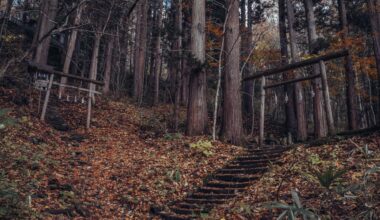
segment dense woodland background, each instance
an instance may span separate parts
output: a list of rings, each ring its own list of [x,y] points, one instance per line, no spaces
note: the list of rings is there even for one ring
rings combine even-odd
[[[138,105],[157,105],[161,103],[173,103],[173,121],[171,126],[173,130],[184,129],[190,135],[213,133],[232,143],[242,143],[243,136],[254,133],[255,120],[259,108],[260,80],[242,81],[244,77],[252,75],[261,70],[269,69],[322,54],[347,48],[350,53],[348,57],[327,62],[327,71],[332,110],[338,131],[372,127],[378,122],[378,60],[378,14],[376,1],[293,1],[288,4],[284,1],[222,1],[194,2],[184,1],[73,1],[65,2],[51,1],[47,3],[36,1],[2,1],[2,17],[7,19],[2,19],[1,34],[2,77],[14,78],[23,73],[19,64],[28,61],[51,66],[63,72],[105,82],[97,89],[110,97],[132,96]],[[267,90],[268,103],[265,107],[273,122],[286,125],[286,130],[291,133],[295,140],[305,141],[309,136],[325,137],[328,133],[320,80],[298,83]],[[268,77],[268,83],[319,73],[319,68],[315,66]],[[181,106],[187,107],[187,122],[181,122],[178,113]],[[60,97],[73,91],[60,86],[59,91]],[[62,84],[67,83],[67,77],[57,79]],[[214,118],[214,126],[207,124],[210,118]],[[73,84],[84,83],[77,80],[68,80]]]
[[[339,219],[350,209],[349,215],[377,219],[379,200],[377,187],[363,186],[355,202],[346,202],[327,186],[327,191],[319,189],[322,199],[308,191],[316,186],[306,182],[304,173],[328,172],[333,165],[337,172],[334,178],[349,178],[356,174],[354,182],[367,177],[376,171],[366,172],[375,166],[379,145],[377,131],[380,121],[380,0],[112,0],[0,0],[0,140],[3,146],[0,180],[8,191],[12,177],[19,178],[15,188],[24,202],[15,202],[10,206],[30,211],[7,212],[0,208],[0,218],[45,218],[43,214],[89,217],[111,218],[116,217],[140,219],[156,212],[156,208],[184,196],[186,192],[199,187],[208,174],[244,150],[228,144],[256,147],[260,144],[291,145],[319,139],[325,148],[305,150],[301,147],[285,155],[282,159],[286,166],[275,168],[256,184],[262,188],[250,188],[251,197],[239,197],[232,203],[210,214],[209,218],[255,219],[261,216],[276,216],[273,212],[253,204],[276,200],[292,202],[288,189],[300,188],[301,194],[307,194],[307,204],[319,215]],[[254,77],[266,71],[337,52],[346,54],[336,59],[261,77]],[[63,181],[76,190],[57,188],[63,192],[49,192],[51,185],[62,186]],[[108,180],[121,181],[132,176],[138,180],[127,182],[126,188]],[[299,78],[309,79],[271,88],[263,88]],[[344,135],[375,131],[368,137],[348,137]],[[24,168],[36,166],[37,173],[22,174]],[[124,171],[122,163],[131,168],[130,174],[123,176]],[[98,189],[96,183],[99,178],[107,189]],[[31,177],[39,179],[35,185],[31,184]],[[146,166],[138,166],[138,161],[144,161]],[[56,208],[63,206],[62,199],[69,208]],[[311,163],[297,165],[302,160]],[[327,77],[327,81],[320,78],[324,73]],[[82,168],[83,164],[88,164],[89,169]],[[15,147],[16,143],[27,148]],[[45,142],[46,148],[38,147]],[[51,204],[46,206],[46,197]],[[345,171],[338,175],[340,169]]]

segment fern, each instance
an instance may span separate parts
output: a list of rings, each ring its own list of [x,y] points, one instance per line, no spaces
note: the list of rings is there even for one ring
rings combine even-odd
[[[332,184],[335,182],[347,172],[348,171],[344,169],[342,170],[336,170],[335,167],[331,166],[330,165],[327,169],[321,172],[316,172],[315,174],[319,181],[320,185],[329,190]]]
[[[264,206],[265,207],[272,209],[280,209],[284,211],[279,215],[278,220],[286,219],[293,220],[297,219],[298,216],[302,216],[302,219],[318,219],[318,216],[315,214],[310,210],[306,208],[304,208],[299,197],[298,193],[294,191],[291,192],[293,203],[295,204],[288,204],[276,202],[269,203]]]

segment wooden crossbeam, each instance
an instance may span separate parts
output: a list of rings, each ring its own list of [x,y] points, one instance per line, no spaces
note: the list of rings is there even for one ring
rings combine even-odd
[[[30,62],[28,63],[30,70],[36,70],[49,74],[53,74],[58,76],[65,77],[78,80],[89,83],[93,83],[97,85],[102,86],[104,85],[104,82],[93,80],[87,78],[69,74],[54,70],[52,66],[39,64],[34,62]]]
[[[268,89],[281,86],[290,84],[298,82],[305,81],[321,77],[321,75],[319,74],[315,74],[317,75],[313,75],[305,77],[294,79],[282,82],[277,83],[270,85],[264,87],[264,89]]]
[[[90,92],[90,90],[88,89],[75,86],[72,86],[64,84],[53,82],[53,85],[60,86],[60,87],[64,87],[68,88],[75,89],[86,92]],[[91,91],[95,94],[101,95],[103,93],[96,91]]]
[[[285,72],[291,70],[297,69],[302,67],[309,66],[314,64],[318,64],[321,61],[327,61],[338,58],[348,56],[350,52],[346,49],[339,51],[320,56],[318,57],[312,58],[298,62],[293,63],[276,68],[263,71],[257,73],[247,77],[242,80],[244,81],[248,81],[263,77],[272,75]]]

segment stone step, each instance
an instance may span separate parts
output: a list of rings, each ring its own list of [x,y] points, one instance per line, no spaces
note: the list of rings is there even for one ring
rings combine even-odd
[[[228,199],[232,198],[236,196],[236,194],[221,194],[205,193],[195,193],[191,195],[187,198],[196,199],[216,199],[214,200],[221,199]]]
[[[173,213],[181,215],[187,215],[194,216],[194,217],[201,214],[202,213],[207,213],[207,212],[201,209],[191,208],[171,207],[173,208],[170,208]]]
[[[229,200],[227,199],[201,199],[189,198],[185,198],[187,199],[182,200],[187,203],[198,204],[214,204],[212,205],[217,204],[223,204],[227,202]]]
[[[201,204],[197,204],[182,202],[180,202],[178,203],[171,207],[174,207],[172,208],[178,207],[176,208],[191,209],[196,209],[207,210],[211,210],[213,207],[213,205]]]
[[[288,148],[280,146],[264,146],[266,147],[247,150],[247,153],[240,155],[223,168],[216,171],[204,185],[196,190],[195,193],[188,195],[188,197],[183,200],[170,205],[170,212],[161,212],[160,215],[163,219],[172,220],[184,220],[197,219],[203,213],[208,213],[217,205],[227,203],[230,199],[234,197],[239,193],[244,192],[246,188],[253,184],[257,180],[261,177],[264,172],[268,170],[271,164],[277,164],[282,163],[277,160]]]
[[[164,212],[162,212],[159,214],[162,219],[167,220],[187,220],[196,219],[192,216],[188,215],[179,215],[172,213]]]
[[[275,149],[284,148],[288,148],[287,146],[279,145],[266,145],[259,147],[259,146],[255,144],[252,144],[247,146],[249,150],[250,149],[254,150],[259,149]]]
[[[234,159],[237,160],[243,160],[248,158],[255,159],[261,159],[276,158],[276,159],[280,157],[283,153],[264,154],[260,155],[255,154],[251,154],[247,153],[249,154],[244,154],[239,156]]]
[[[270,163],[264,162],[262,163],[250,163],[246,164],[232,163],[224,167],[224,169],[247,169],[264,168],[268,168],[270,165]],[[278,164],[278,162],[271,162],[274,164]]]
[[[206,187],[219,188],[238,188],[243,189],[249,186],[251,184],[247,182],[233,182],[229,181],[229,182],[217,180],[214,180],[209,182],[206,185]]]
[[[222,188],[206,187],[202,187],[198,189],[198,192],[205,193],[222,194],[236,194],[244,191],[244,189],[242,188]]]
[[[267,165],[276,161],[277,160],[269,159],[256,159],[254,160],[248,160],[240,161],[236,160],[231,162],[231,165],[237,164],[244,165],[255,165],[259,164],[264,165],[262,164],[267,164]]]
[[[214,179],[219,180],[220,180],[228,182],[234,182],[249,183],[255,180],[256,180],[262,176],[261,174],[253,175],[246,175],[228,174],[218,174],[214,176]]]
[[[252,154],[263,155],[268,154],[283,153],[287,151],[287,149],[260,149],[256,150],[250,150],[246,151],[250,154]]]
[[[221,169],[216,172],[219,174],[255,174],[264,172],[269,169],[265,167],[260,167],[258,168],[240,168],[236,169],[232,168]]]

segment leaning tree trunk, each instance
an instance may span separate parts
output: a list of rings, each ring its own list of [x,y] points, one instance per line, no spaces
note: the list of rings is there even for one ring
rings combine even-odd
[[[297,141],[305,141],[307,138],[307,122],[305,110],[305,105],[304,94],[302,84],[298,82],[294,84],[294,96],[289,98],[289,100],[293,99],[295,102],[297,121]],[[295,23],[294,14],[294,10],[292,1],[288,0],[287,9],[288,20],[289,36],[290,40],[291,58],[292,62],[296,62],[299,61],[298,50],[297,50],[295,30],[294,29],[294,21]],[[295,75],[297,79],[301,76],[297,71]]]
[[[144,83],[145,63],[146,58],[147,30],[147,0],[142,0],[138,3],[139,10],[137,10],[137,14],[138,20],[136,28],[137,29],[136,38],[135,68],[134,77],[134,100],[139,103],[141,103],[143,98]]]
[[[240,91],[241,87],[240,62],[240,45],[239,22],[239,2],[235,0],[226,0],[227,7],[230,8],[229,15],[226,22],[225,45],[226,56],[225,59],[224,87],[223,98],[223,129],[222,133],[224,140],[228,141],[234,144],[241,144],[242,140],[242,110],[241,95]]]
[[[77,40],[78,30],[74,28],[70,36],[67,48],[67,52],[65,58],[63,70],[64,73],[69,73],[70,68],[72,60],[73,54],[74,53]],[[78,26],[80,24],[83,8],[83,6],[79,6],[78,10],[77,8],[77,13],[74,22],[74,26]],[[59,92],[60,96],[64,93],[65,87],[61,86],[60,85]],[[62,77],[60,83],[62,84],[66,84],[67,82],[67,77]]]
[[[356,97],[355,88],[355,75],[351,53],[345,57],[346,84],[347,88],[346,89],[346,102],[347,106],[348,122],[349,130],[355,130],[358,128],[357,121],[357,113],[356,109],[357,109]],[[340,22],[342,33],[342,39],[344,44],[346,48],[348,44],[348,27],[346,7],[345,4],[345,0],[338,0]]]
[[[378,104],[378,110],[377,125],[379,125],[380,123],[380,25],[379,21],[380,17],[380,11],[376,10],[380,7],[380,2],[378,5],[379,0],[368,0],[368,5],[370,17],[371,27],[372,31],[372,35],[374,47],[375,58],[377,69],[378,80],[377,89],[379,99]]]
[[[188,135],[198,135],[206,133],[208,119],[207,108],[207,85],[205,67],[204,67],[206,51],[206,37],[205,33],[206,21],[206,0],[193,0],[192,12],[191,49],[193,57],[192,70],[190,74],[189,87],[189,98],[187,118],[187,131]]]
[[[316,138],[327,137],[327,132],[325,118],[323,113],[323,109],[321,84],[321,80],[319,78],[313,80],[313,87],[314,95],[313,99],[314,115],[314,128]],[[316,24],[315,17],[313,9],[313,0],[304,0],[305,7],[307,20],[307,26],[309,46],[309,52],[313,54],[313,47],[318,38],[316,30]],[[319,65],[313,65],[313,74],[319,74],[320,72]]]
[[[35,38],[36,40],[36,44],[50,31],[54,28],[55,24],[54,20],[55,20],[57,14],[58,4],[58,0],[45,0],[43,3],[42,10],[40,14],[39,22],[40,24],[39,30],[36,31],[37,37]],[[37,46],[34,58],[34,62],[42,64],[47,64],[49,48],[50,48],[51,36],[47,37],[39,44]]]

